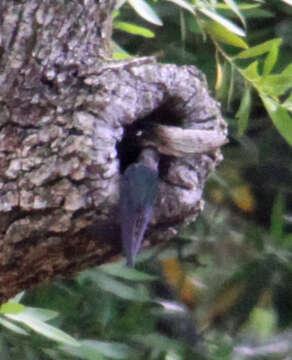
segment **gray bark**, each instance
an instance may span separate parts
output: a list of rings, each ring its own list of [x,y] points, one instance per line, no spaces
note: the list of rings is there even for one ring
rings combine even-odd
[[[112,1],[76,0],[64,0],[22,1],[2,0],[0,4],[0,296],[1,302],[22,290],[59,275],[68,275],[85,268],[114,260],[121,251],[118,209],[120,179],[123,168],[130,164],[143,146],[155,146],[161,154],[159,196],[147,238],[152,244],[167,240],[175,234],[178,226],[195,219],[202,208],[202,192],[208,174],[222,159],[219,148],[226,140],[226,126],[221,116],[219,106],[209,95],[205,79],[195,67],[157,64],[153,58],[134,59],[124,62],[108,62],[110,47]]]

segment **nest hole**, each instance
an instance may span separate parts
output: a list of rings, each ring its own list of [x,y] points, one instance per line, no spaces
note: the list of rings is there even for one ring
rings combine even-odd
[[[185,114],[184,115],[177,105],[181,105],[179,99],[175,98],[170,98],[152,112],[143,118],[138,119],[129,125],[125,126],[123,138],[117,145],[117,150],[120,161],[120,171],[122,174],[130,164],[136,161],[141,151],[141,137],[146,136],[151,138],[151,131],[154,125],[157,124],[182,127]],[[161,159],[160,169],[164,172],[169,162],[168,157],[163,156]]]

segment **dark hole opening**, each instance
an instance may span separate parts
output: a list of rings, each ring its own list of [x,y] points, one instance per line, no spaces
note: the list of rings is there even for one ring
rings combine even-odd
[[[117,148],[118,154],[120,161],[120,172],[123,173],[128,166],[132,163],[136,161],[140,153],[141,149],[137,142],[137,137],[139,133],[139,121],[137,121],[132,124],[128,126],[126,126],[124,130],[124,134],[122,140],[117,144]]]
[[[141,147],[140,142],[142,136],[152,137],[151,132],[155,124],[159,124],[182,127],[184,115],[178,106],[179,104],[181,108],[181,104],[177,98],[169,98],[169,99],[147,116],[138,120],[131,124],[125,127],[123,139],[117,145],[117,149],[120,161],[120,170],[122,174],[130,164],[136,161],[141,151]],[[164,157],[162,157],[162,163],[164,163]]]

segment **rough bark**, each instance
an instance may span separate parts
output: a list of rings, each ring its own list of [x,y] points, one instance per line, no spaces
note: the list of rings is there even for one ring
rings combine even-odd
[[[160,189],[153,219],[146,238],[153,243],[165,241],[175,234],[177,226],[194,219],[203,207],[202,192],[208,174],[221,160],[220,147],[226,140],[226,126],[220,114],[219,106],[209,95],[205,79],[195,67],[157,64],[153,58],[134,59],[124,62],[106,62],[110,47],[112,1],[76,0],[64,0],[22,1],[2,0],[0,4],[0,252],[0,302],[22,290],[59,275],[67,275],[88,267],[113,260],[121,251],[118,209],[121,172],[134,160],[143,146],[155,146],[161,154],[160,167]]]

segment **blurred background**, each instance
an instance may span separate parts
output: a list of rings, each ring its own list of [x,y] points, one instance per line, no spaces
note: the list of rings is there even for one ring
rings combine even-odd
[[[221,103],[222,111],[229,128],[229,144],[223,147],[224,160],[216,172],[210,176],[205,192],[205,209],[196,222],[181,230],[178,236],[165,246],[144,251],[139,257],[136,270],[127,269],[122,261],[86,271],[72,280],[60,279],[54,283],[20,295],[11,302],[25,310],[26,317],[8,314],[2,309],[0,336],[1,359],[149,359],[158,360],[205,359],[292,359],[292,188],[292,115],[292,1],[179,0],[165,1],[123,0],[118,2],[114,15],[113,49],[115,59],[125,59],[134,56],[156,56],[159,62],[195,65],[205,73],[212,95]]]

